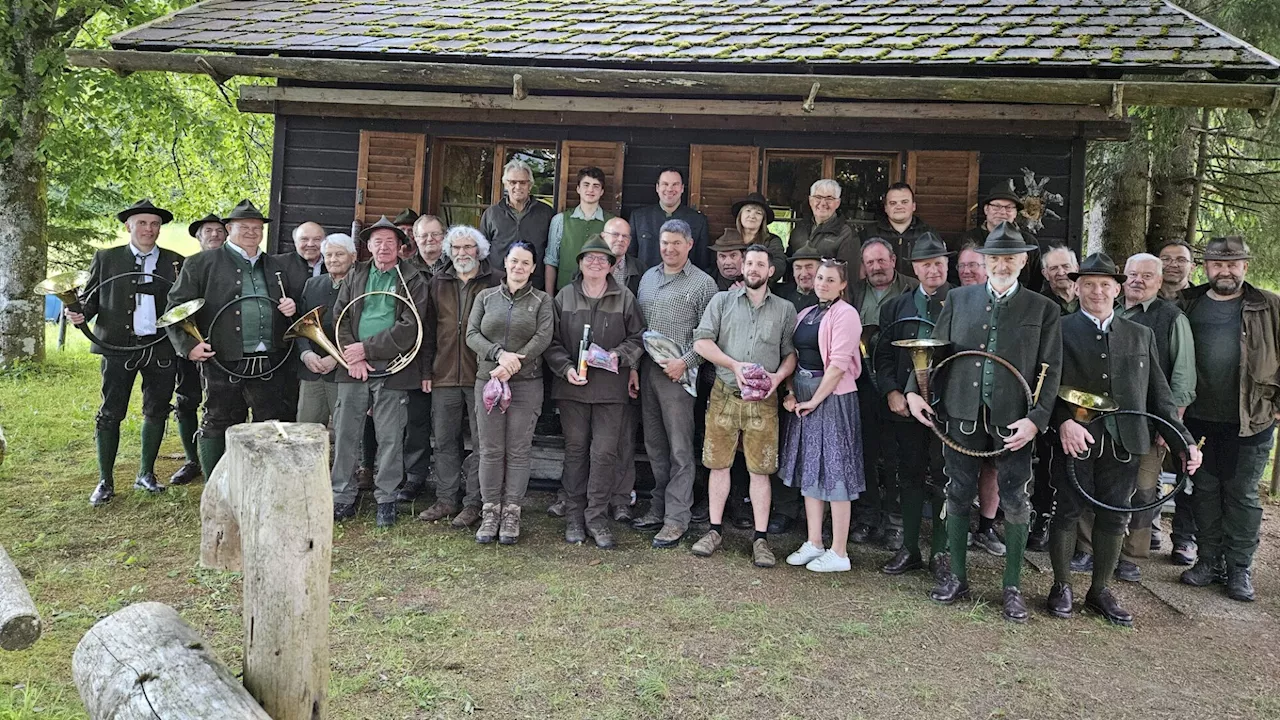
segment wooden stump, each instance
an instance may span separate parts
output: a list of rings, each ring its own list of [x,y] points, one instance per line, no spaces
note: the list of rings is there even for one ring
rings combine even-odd
[[[209,568],[244,571],[244,684],[274,720],[317,720],[327,715],[329,598],[333,521],[333,505],[329,474],[328,430],[321,425],[268,422],[233,426],[226,434],[227,448],[203,492],[201,562]]]
[[[7,443],[2,426],[0,426],[0,465],[4,465],[3,464],[7,451]]]
[[[271,720],[269,715],[206,646],[199,634],[170,607],[161,603],[147,602],[130,606],[100,621],[82,638],[73,655],[73,678],[91,720],[193,720],[211,718],[233,718],[247,720]]]
[[[34,644],[41,634],[42,628],[37,610],[20,574],[3,548],[0,546],[0,649],[10,651],[23,650]]]

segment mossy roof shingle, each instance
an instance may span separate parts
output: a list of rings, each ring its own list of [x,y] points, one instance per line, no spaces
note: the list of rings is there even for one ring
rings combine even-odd
[[[116,48],[147,50],[193,49],[250,53],[372,55],[407,60],[508,58],[522,64],[541,59],[583,65],[646,62],[669,64],[788,63],[879,66],[910,65],[1006,68],[1034,63],[1041,67],[1092,66],[1156,71],[1201,69],[1277,73],[1280,61],[1161,0],[684,0],[676,1],[556,0],[208,0],[111,38]]]

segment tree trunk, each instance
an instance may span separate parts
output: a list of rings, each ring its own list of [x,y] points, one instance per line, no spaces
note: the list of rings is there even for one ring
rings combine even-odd
[[[7,443],[2,426],[0,426],[0,466],[2,466],[7,452]]]
[[[1106,229],[1103,238],[1104,250],[1120,267],[1130,255],[1146,252],[1146,232],[1148,216],[1149,182],[1150,165],[1147,145],[1141,138],[1126,142],[1120,149],[1120,163],[1105,211]]]
[[[1204,108],[1201,113],[1200,126],[1201,132],[1199,133],[1194,183],[1186,232],[1183,238],[1188,245],[1193,245],[1197,239],[1198,223],[1207,164],[1209,132],[1213,116],[1213,108]]]
[[[326,716],[329,675],[328,633],[333,504],[329,474],[328,432],[322,425],[270,422],[236,425],[227,432],[227,449],[203,492],[201,562],[216,569],[244,569],[244,684],[275,720],[317,720]]]
[[[88,631],[76,648],[73,657],[73,678],[89,717],[93,720],[196,720],[208,718],[235,718],[239,720],[272,720],[250,694],[206,646],[199,634],[170,607],[161,603],[148,602],[132,605],[102,620]]]
[[[18,571],[3,548],[0,546],[0,649],[10,651],[23,650],[34,644],[41,634],[41,622],[35,605]]]
[[[33,294],[34,286],[46,276],[47,261],[45,177],[46,168],[38,153],[47,125],[47,114],[40,103],[27,102],[27,96],[43,90],[44,80],[33,73],[25,73],[20,82],[23,90],[0,101],[0,113],[17,132],[10,154],[6,155],[0,141],[0,367],[7,367],[20,360],[44,360],[43,297]]]
[[[1146,244],[1149,251],[1154,252],[1165,244],[1182,240],[1186,237],[1190,221],[1192,200],[1196,184],[1197,134],[1193,129],[1197,114],[1196,110],[1188,108],[1152,110],[1153,117],[1151,137],[1152,151],[1151,195],[1152,199]]]

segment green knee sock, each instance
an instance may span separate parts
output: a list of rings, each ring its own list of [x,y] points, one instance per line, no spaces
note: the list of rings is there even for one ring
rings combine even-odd
[[[913,559],[919,558],[919,538],[922,522],[923,500],[923,493],[921,488],[904,485],[901,490],[901,504],[904,548],[908,550]]]
[[[164,437],[166,426],[166,419],[152,419],[143,417],[141,429],[141,451],[138,475],[142,476],[147,474],[154,473],[154,466]]]
[[[941,493],[937,493],[931,503],[931,519],[932,523],[931,540],[931,549],[930,558],[947,550],[947,534],[945,521],[943,517],[943,511],[946,502]]]
[[[1050,554],[1055,582],[1069,584],[1071,579],[1070,563],[1073,556],[1076,542],[1076,534],[1074,524],[1070,530],[1062,530],[1054,529],[1050,532],[1048,549]]]
[[[215,438],[201,437],[198,441],[198,447],[202,471],[207,481],[212,480],[212,473],[225,451],[225,438]]]
[[[1003,587],[1015,587],[1019,585],[1023,562],[1023,557],[1027,541],[1029,528],[1028,524],[1014,524],[1006,523],[1004,530],[1007,552],[1003,583]]]
[[[1108,585],[1109,579],[1116,567],[1121,554],[1125,536],[1121,535],[1105,535],[1095,531],[1092,538],[1094,553],[1094,562],[1090,592],[1100,591]]]
[[[179,412],[177,416],[177,425],[185,456],[187,462],[198,462],[199,458],[196,437],[199,426],[198,419],[195,412]]]
[[[946,523],[952,573],[957,578],[961,580],[967,580],[967,568],[966,570],[969,526],[969,514],[949,514]]]
[[[114,477],[114,465],[120,442],[120,431],[118,426],[110,429],[97,428],[95,438],[100,480],[113,481]]]

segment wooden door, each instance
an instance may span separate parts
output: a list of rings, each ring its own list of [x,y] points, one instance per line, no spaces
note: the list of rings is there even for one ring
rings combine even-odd
[[[406,208],[421,211],[425,179],[426,135],[418,133],[401,133],[374,131],[361,131],[359,151],[355,218],[363,227],[375,223],[384,215],[391,219]]]

